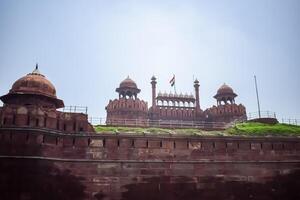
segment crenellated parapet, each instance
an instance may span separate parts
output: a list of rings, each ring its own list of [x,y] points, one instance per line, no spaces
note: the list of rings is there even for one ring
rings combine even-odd
[[[110,100],[109,103],[106,108],[107,111],[122,110],[126,110],[131,109],[131,111],[143,112],[147,112],[148,110],[148,106],[147,102],[144,101],[137,98],[138,99],[118,99]]]
[[[57,130],[62,131],[67,133],[84,132],[93,132],[93,127],[89,124],[87,119],[87,115],[83,113],[67,113],[55,110],[56,109],[48,109],[43,107],[33,106],[25,106],[9,105],[5,105],[0,113],[0,125],[3,127],[30,127],[43,128]]]
[[[246,108],[242,104],[236,105],[238,104],[223,104],[225,105],[220,105],[211,107],[204,111],[204,115],[208,117],[206,118],[214,119],[214,121],[222,121],[227,122],[232,121],[236,119],[246,119]]]

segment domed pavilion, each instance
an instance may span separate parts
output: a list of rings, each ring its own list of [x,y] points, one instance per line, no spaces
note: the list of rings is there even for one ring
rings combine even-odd
[[[126,126],[135,125],[139,125],[143,126],[146,125],[148,116],[148,107],[147,102],[139,99],[137,95],[142,91],[138,88],[136,83],[128,76],[127,78],[120,83],[118,88],[116,88],[116,92],[120,95],[118,99],[110,100],[108,105],[106,107],[107,115],[106,120],[106,124],[113,125],[128,125]]]
[[[53,84],[42,74],[40,72],[36,64],[36,68],[30,73],[15,81],[8,93],[0,98],[4,104],[0,109],[0,126],[19,127],[31,127],[52,129],[66,133],[75,133],[85,131],[93,132],[94,130],[92,126],[88,122],[86,113],[66,112],[62,112],[56,109],[64,107],[64,102],[56,97],[56,90]]]
[[[235,97],[237,97],[237,96],[236,92],[235,94],[232,88],[224,83],[217,91],[217,93],[214,97],[217,101],[217,105],[221,105],[223,101],[224,105],[225,104],[231,103],[229,104],[235,104]]]
[[[13,84],[8,94],[0,97],[4,104],[27,105],[25,106],[33,105],[37,105],[48,108],[55,108],[55,109],[64,107],[63,101],[57,98],[56,94],[56,90],[53,84],[48,80],[46,78],[43,74],[41,74],[38,68],[37,64],[34,71],[19,79]]]

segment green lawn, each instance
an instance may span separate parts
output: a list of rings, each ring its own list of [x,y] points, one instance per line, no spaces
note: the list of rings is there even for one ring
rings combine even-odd
[[[176,135],[199,136],[300,136],[300,126],[291,125],[283,124],[270,125],[266,124],[252,122],[243,123],[237,124],[233,127],[224,131],[206,131],[198,129],[175,129],[153,128],[126,127],[99,126],[94,126],[96,132],[104,134],[125,134],[148,135]]]
[[[243,123],[237,124],[232,128],[226,130],[228,134],[233,135],[258,136],[300,136],[300,126],[284,124],[280,124],[280,123],[273,125],[251,122],[246,122],[248,123]]]

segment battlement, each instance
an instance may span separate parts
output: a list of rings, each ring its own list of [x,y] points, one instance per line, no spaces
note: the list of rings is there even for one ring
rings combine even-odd
[[[43,107],[35,106],[21,106],[7,105],[2,108],[0,119],[0,125],[3,127],[31,127],[51,129],[56,130],[63,131],[67,133],[81,132],[88,131],[93,131],[93,127],[89,124],[87,119],[87,115],[82,113],[67,113],[55,110],[56,109],[48,109]]]
[[[139,99],[130,99],[120,98],[122,99],[118,99],[110,100],[108,105],[107,105],[106,109],[108,112],[112,112],[115,110],[125,110],[129,109],[132,111],[139,111],[146,112],[148,111],[148,107],[147,102],[144,101]]]

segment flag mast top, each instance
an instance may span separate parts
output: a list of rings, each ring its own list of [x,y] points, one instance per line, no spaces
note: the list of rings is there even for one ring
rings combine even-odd
[[[172,88],[174,85],[174,92],[176,95],[176,87],[175,80],[175,76],[174,73],[172,78],[169,82],[171,85]]]

